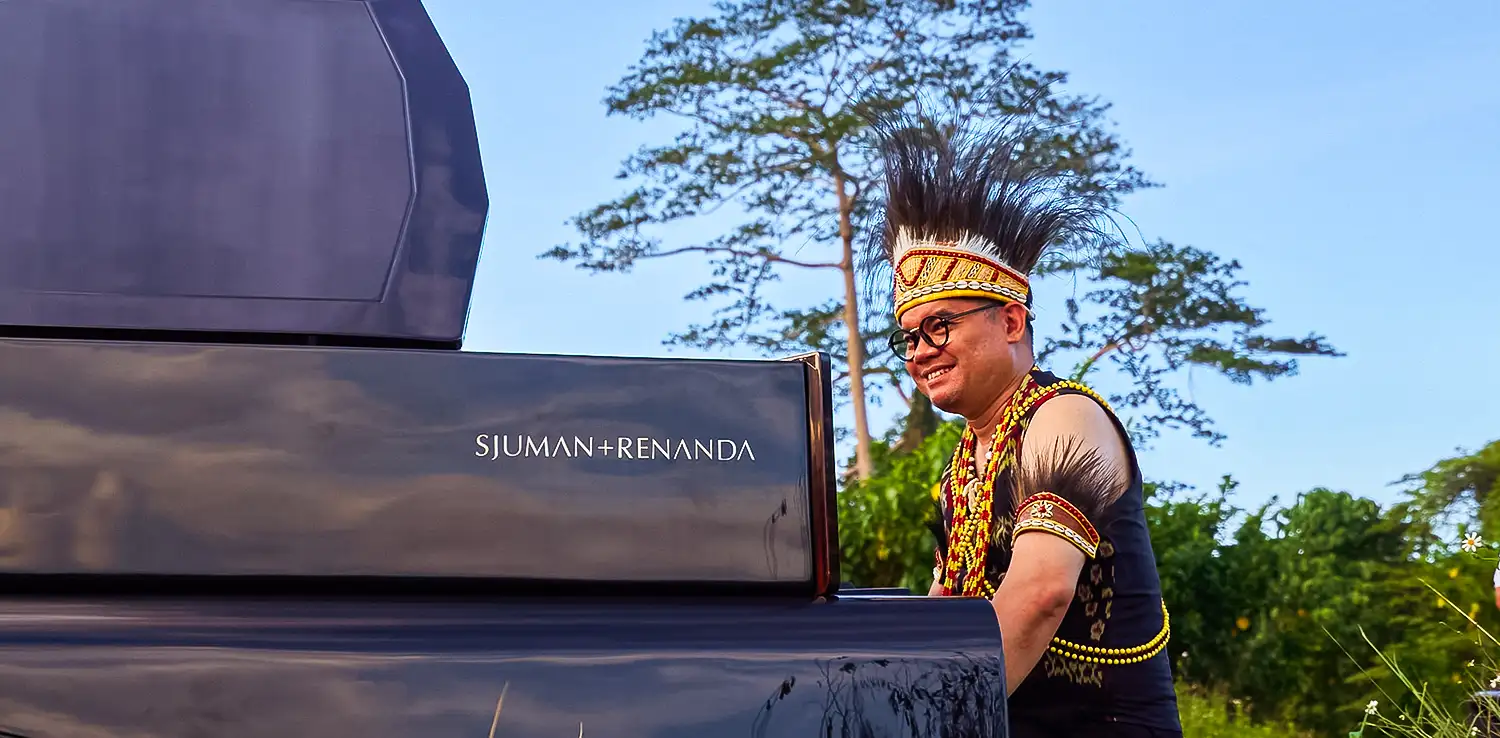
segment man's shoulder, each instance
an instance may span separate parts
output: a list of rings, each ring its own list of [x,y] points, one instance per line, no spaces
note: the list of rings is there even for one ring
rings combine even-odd
[[[1054,435],[1081,436],[1096,443],[1119,440],[1118,429],[1106,407],[1091,395],[1080,393],[1060,393],[1045,400],[1036,407],[1028,424],[1027,436]]]
[[[1065,446],[1076,446],[1078,450],[1096,452],[1102,461],[1115,470],[1121,485],[1125,484],[1129,477],[1130,460],[1128,442],[1104,405],[1089,394],[1079,393],[1066,393],[1050,397],[1037,407],[1023,435],[1022,455],[1036,459],[1052,455],[1056,449]]]
[[[1039,403],[1033,415],[1033,424],[1039,420],[1046,422],[1069,421],[1095,424],[1102,422],[1112,427],[1112,423],[1104,405],[1092,395],[1079,392],[1060,392]]]
[[[1080,381],[1055,374],[1049,371],[1038,369],[1033,371],[1032,378],[1034,385],[1031,391],[1036,401],[1041,402],[1038,407],[1050,404],[1067,398],[1068,402],[1077,403],[1092,403],[1102,410],[1109,411],[1108,401],[1094,388]]]

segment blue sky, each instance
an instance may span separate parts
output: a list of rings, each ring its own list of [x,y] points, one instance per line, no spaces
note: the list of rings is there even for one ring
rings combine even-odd
[[[1185,378],[1184,385],[1229,437],[1219,449],[1183,435],[1167,435],[1141,456],[1148,476],[1180,480],[1208,490],[1226,472],[1239,479],[1242,506],[1323,485],[1389,501],[1393,482],[1463,448],[1471,450],[1500,437],[1500,299],[1491,290],[1500,271],[1500,240],[1492,225],[1500,211],[1500,3],[1488,0],[1418,4],[1393,2],[1125,3],[1043,0],[1025,15],[1036,37],[1024,47],[1032,64],[1069,73],[1068,91],[1101,96],[1137,167],[1164,187],[1132,196],[1122,207],[1147,236],[1197,246],[1242,263],[1250,303],[1267,308],[1273,331],[1294,335],[1320,331],[1348,356],[1305,362],[1299,376],[1246,388],[1203,373]],[[670,332],[702,318],[703,306],[681,299],[703,276],[695,263],[657,262],[630,275],[593,276],[535,255],[573,237],[565,219],[623,192],[614,176],[622,159],[642,144],[663,141],[669,124],[605,117],[603,93],[639,56],[649,35],[681,16],[708,12],[706,0],[642,0],[630,3],[529,3],[500,0],[424,0],[472,89],[491,198],[491,211],[466,341],[467,350],[656,356],[679,355],[660,343]],[[835,273],[797,282],[809,305],[839,293]],[[877,431],[889,423],[891,412],[874,412]]]

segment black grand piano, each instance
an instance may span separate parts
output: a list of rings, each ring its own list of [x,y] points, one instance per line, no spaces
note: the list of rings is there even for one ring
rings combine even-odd
[[[641,359],[464,352],[461,345],[488,206],[468,88],[418,0],[0,0],[0,737],[447,738],[598,736],[1005,736],[1004,670],[997,625],[988,603],[839,590],[829,364],[820,354],[759,361]],[[518,258],[511,245],[491,243],[483,258]]]

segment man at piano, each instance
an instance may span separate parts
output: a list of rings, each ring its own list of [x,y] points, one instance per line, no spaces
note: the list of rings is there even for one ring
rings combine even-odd
[[[1035,366],[1030,273],[1048,248],[1102,233],[1103,211],[1053,173],[1025,164],[1015,147],[1021,136],[961,135],[952,124],[892,118],[875,126],[885,169],[885,208],[878,238],[877,261],[891,270],[898,329],[889,339],[918,387],[938,409],[964,417],[967,426],[944,472],[940,488],[941,525],[931,595],[985,597],[993,607],[1002,633],[1012,738],[1064,736],[1182,736],[1167,648],[1169,625],[1144,512],[1142,475],[1126,430],[1103,398],[1087,387]]]

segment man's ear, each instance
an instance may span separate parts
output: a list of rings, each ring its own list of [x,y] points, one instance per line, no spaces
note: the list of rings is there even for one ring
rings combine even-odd
[[[1029,310],[1022,303],[1009,302],[1000,309],[1004,316],[1005,335],[1008,342],[1013,343],[1018,343],[1026,340],[1029,314]]]

